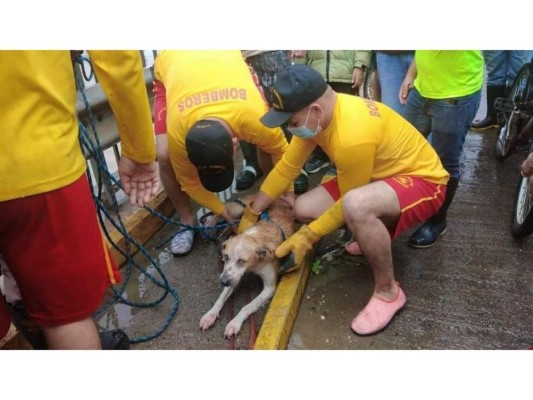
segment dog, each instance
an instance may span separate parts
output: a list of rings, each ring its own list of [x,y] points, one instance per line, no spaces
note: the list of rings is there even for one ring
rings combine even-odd
[[[271,299],[276,289],[278,280],[280,261],[274,254],[277,247],[287,238],[294,233],[295,226],[292,207],[283,200],[276,200],[268,210],[268,217],[260,219],[256,224],[241,234],[231,237],[222,243],[221,250],[224,268],[219,281],[224,287],[223,291],[213,306],[200,320],[200,329],[205,331],[214,325],[223,306],[232,293],[244,274],[250,272],[260,276],[263,282],[263,289],[260,294],[242,309],[225,327],[224,335],[227,339],[238,334],[244,321],[264,304]]]

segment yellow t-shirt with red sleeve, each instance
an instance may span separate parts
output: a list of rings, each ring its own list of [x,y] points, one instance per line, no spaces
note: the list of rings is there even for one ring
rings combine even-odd
[[[416,176],[438,184],[446,184],[449,178],[448,172],[444,169],[436,152],[423,136],[401,116],[385,105],[362,98],[343,94],[337,94],[332,119],[328,127],[312,139],[302,139],[294,136],[287,152],[266,179],[260,189],[270,197],[275,199],[283,192],[282,188],[298,174],[301,167],[317,144],[321,146],[336,166],[338,183],[341,195],[371,182],[394,176]],[[319,218],[308,226],[321,237],[333,231],[344,224],[341,198]]]
[[[273,164],[277,163],[288,148],[288,144],[280,128],[272,129],[260,124],[259,119],[267,112],[268,107],[254,82],[240,51],[162,51],[156,58],[154,71],[156,80],[164,85],[166,92],[167,122],[169,154],[176,177],[182,188],[194,201],[218,215],[224,211],[224,205],[215,194],[205,189],[201,184],[196,167],[189,160],[185,144],[186,135],[193,124],[205,118],[214,117],[224,120],[231,128],[236,138],[256,145],[262,150],[271,155]]]
[[[76,97],[75,80],[69,51],[0,51],[0,107],[2,114],[0,121],[0,201],[4,201],[47,192],[64,187],[77,180],[86,170],[86,164],[78,139],[79,128],[76,113]],[[140,163],[147,163],[155,160],[155,145],[149,104],[140,54],[136,51],[91,51],[89,54],[98,78],[115,114],[122,144],[122,154]]]

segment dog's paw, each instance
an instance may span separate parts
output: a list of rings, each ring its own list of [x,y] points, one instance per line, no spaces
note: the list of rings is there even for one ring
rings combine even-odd
[[[218,317],[216,314],[210,313],[206,313],[200,320],[200,330],[205,331],[214,325]]]
[[[240,331],[242,324],[242,323],[238,321],[232,320],[227,324],[224,332],[224,336],[229,339],[230,338],[237,335]]]

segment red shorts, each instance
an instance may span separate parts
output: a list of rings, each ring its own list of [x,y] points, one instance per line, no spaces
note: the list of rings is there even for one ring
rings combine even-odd
[[[395,227],[389,229],[390,234],[392,239],[396,238],[402,232],[417,224],[425,221],[433,215],[437,213],[443,203],[446,191],[446,185],[438,184],[433,183],[421,178],[410,176],[398,176],[381,180],[391,186],[396,193],[399,199],[401,211],[399,219]],[[336,177],[335,178],[322,184],[322,185],[336,202],[341,196]]]
[[[11,321],[10,315],[8,311],[4,302],[4,298],[1,294],[0,297],[0,340],[6,335],[10,327]]]
[[[0,202],[0,250],[19,288],[28,314],[41,326],[57,326],[79,321],[90,317],[100,306],[107,288],[111,285],[122,280],[120,273],[111,258],[99,226],[93,201],[86,176],[82,175],[78,180],[64,188],[33,196]]]

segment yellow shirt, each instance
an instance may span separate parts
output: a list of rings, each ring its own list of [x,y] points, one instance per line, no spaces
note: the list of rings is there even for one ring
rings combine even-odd
[[[268,108],[253,80],[240,51],[163,51],[157,57],[155,63],[155,78],[165,86],[166,95],[169,154],[176,177],[182,188],[195,202],[219,215],[224,209],[224,205],[215,194],[205,189],[200,182],[196,167],[189,161],[185,145],[186,134],[194,123],[208,117],[220,118],[228,124],[237,138],[256,145],[271,156],[274,165],[280,160],[283,154],[288,149],[288,144],[280,128],[272,129],[264,126],[258,121],[266,112]]]
[[[0,51],[0,109],[2,113],[0,120],[0,201],[4,201],[51,191],[65,186],[77,180],[86,170],[86,164],[78,139],[79,130],[76,114],[76,103],[75,80],[69,51]],[[138,162],[147,163],[155,160],[155,146],[149,104],[139,51],[91,51],[90,56],[97,75],[114,111],[122,143],[122,154]]]
[[[339,189],[342,196],[350,190],[384,178],[402,175],[419,177],[438,184],[446,184],[449,177],[434,149],[420,133],[402,117],[385,105],[362,98],[338,93],[330,125],[313,139],[302,139],[294,136],[287,152],[262,185],[261,190],[273,199],[279,196],[288,182],[298,175],[300,169],[317,144],[321,146],[336,166]],[[318,219],[309,225],[313,231],[323,236],[342,226],[344,222],[341,199]]]

